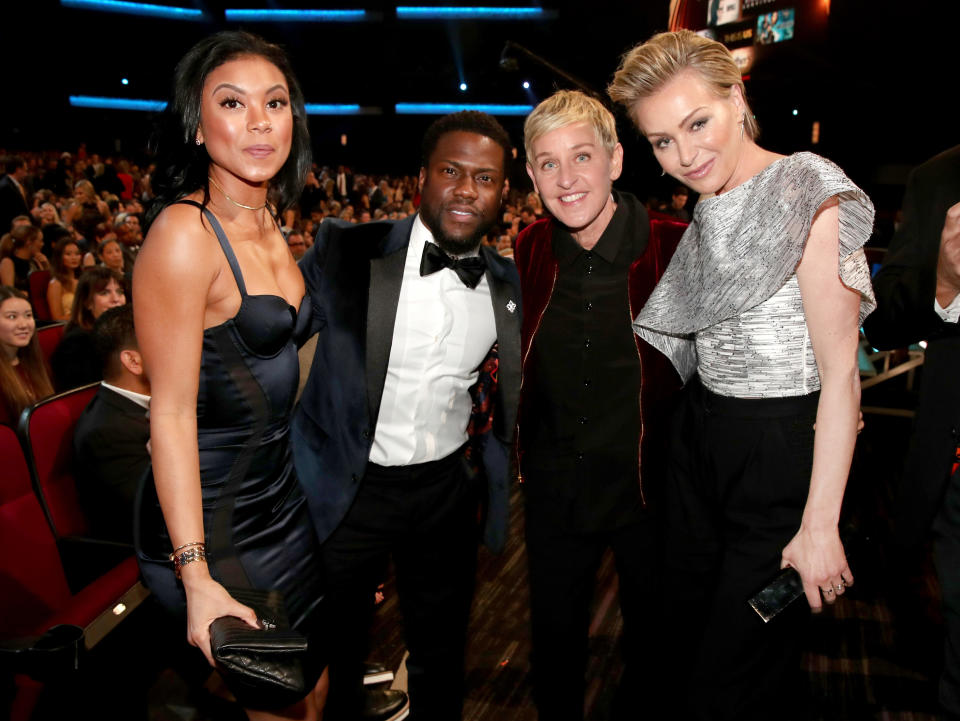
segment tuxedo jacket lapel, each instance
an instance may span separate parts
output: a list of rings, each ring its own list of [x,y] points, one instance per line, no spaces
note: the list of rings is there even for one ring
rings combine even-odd
[[[397,223],[384,240],[383,254],[372,258],[370,262],[370,279],[368,293],[368,311],[366,337],[366,378],[371,434],[376,426],[389,358],[410,233],[413,222],[412,218],[407,222]]]

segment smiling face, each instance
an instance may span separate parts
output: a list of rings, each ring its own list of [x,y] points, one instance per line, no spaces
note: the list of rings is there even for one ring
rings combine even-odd
[[[719,97],[693,70],[686,70],[675,77],[654,94],[635,103],[632,111],[638,127],[652,145],[654,154],[664,171],[700,194],[720,194],[743,182],[741,163],[748,139],[741,131],[745,108],[740,89],[734,85],[728,97]]]
[[[98,318],[104,312],[110,308],[124,305],[126,301],[124,289],[112,278],[103,289],[93,294],[88,304],[88,306],[94,318]]]
[[[0,304],[0,349],[12,360],[20,349],[28,346],[35,330],[35,323],[31,306],[27,300],[20,298],[8,298]]]
[[[243,56],[220,65],[207,76],[202,92],[200,125],[196,136],[205,146],[213,164],[248,183],[260,185],[274,177],[284,164],[290,152],[293,129],[293,118],[287,84],[283,74],[274,64],[259,56]]]
[[[40,217],[44,224],[51,224],[57,222],[57,215],[56,208],[50,203],[45,203],[40,206],[39,213]]]
[[[611,194],[612,183],[621,174],[623,153],[621,146],[618,142],[610,153],[599,141],[596,132],[588,122],[579,122],[549,131],[531,142],[532,155],[527,164],[527,171],[544,204],[554,217],[583,243],[598,239],[612,217],[615,209]]]
[[[440,137],[426,167],[420,170],[421,200],[420,216],[439,246],[450,254],[459,255],[475,250],[483,236],[496,220],[504,187],[504,150],[495,140],[480,134],[466,131],[451,131]]]

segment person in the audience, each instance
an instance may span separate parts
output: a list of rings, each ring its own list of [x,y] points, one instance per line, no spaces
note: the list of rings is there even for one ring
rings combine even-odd
[[[49,269],[49,262],[42,252],[43,235],[40,229],[30,224],[29,219],[26,224],[15,226],[11,231],[12,243],[10,255],[0,260],[0,285],[12,286],[29,293],[28,275],[34,269]]]
[[[0,286],[0,423],[14,425],[23,409],[52,394],[53,390],[36,335],[35,322],[31,305],[22,292],[10,286]]]
[[[295,260],[299,261],[306,252],[307,248],[303,233],[295,230],[289,233],[286,238],[287,244]]]
[[[132,306],[124,305],[106,310],[94,324],[93,339],[101,362],[103,381],[79,419],[74,434],[74,464],[78,495],[91,524],[91,534],[95,537],[132,543],[133,502],[137,488],[150,464],[147,442],[149,438],[149,423],[147,417],[150,400],[150,386],[143,367],[134,329]]]
[[[869,199],[834,163],[808,152],[782,156],[757,145],[758,126],[746,99],[741,73],[729,50],[720,43],[685,30],[657,35],[627,53],[607,92],[626,108],[664,171],[702,197],[667,271],[634,321],[635,332],[669,357],[685,383],[698,373],[700,384],[691,384],[671,439],[671,468],[668,478],[665,596],[670,655],[662,657],[666,679],[678,685],[666,693],[676,704],[671,717],[715,721],[809,718],[799,677],[806,608],[800,603],[766,625],[745,601],[788,565],[798,571],[810,609],[832,602],[854,581],[839,533],[840,511],[856,439],[860,390],[857,355],[860,324],[875,304],[863,247],[872,232],[874,209]]]
[[[48,285],[46,296],[52,320],[63,321],[69,320],[77,288],[82,256],[78,243],[70,237],[60,239],[54,247],[52,258],[52,277]]]
[[[114,270],[104,267],[95,267],[84,270],[79,279],[70,316],[62,338],[50,359],[56,390],[63,391],[101,380],[101,365],[95,349],[92,332],[94,323],[107,309],[126,304],[126,298],[123,277]]]

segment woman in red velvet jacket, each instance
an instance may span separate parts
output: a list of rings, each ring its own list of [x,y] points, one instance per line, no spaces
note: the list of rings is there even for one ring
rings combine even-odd
[[[680,383],[665,357],[634,335],[630,324],[663,273],[686,224],[664,220],[651,227],[645,207],[632,195],[612,190],[612,182],[621,174],[623,150],[617,140],[614,118],[600,102],[579,92],[560,91],[537,107],[524,124],[528,172],[551,218],[535,222],[519,234],[514,255],[521,278],[524,311],[521,346],[523,368],[517,442],[519,467],[525,488],[526,536],[530,569],[534,694],[541,718],[582,720],[590,600],[602,553],[612,547],[619,574],[625,668],[612,717],[635,716],[637,696],[652,700],[657,682],[651,624],[643,619],[657,613],[660,543],[654,511],[669,396]]]

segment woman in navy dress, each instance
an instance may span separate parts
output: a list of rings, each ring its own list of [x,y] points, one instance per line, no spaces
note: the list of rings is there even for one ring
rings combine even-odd
[[[212,662],[208,626],[218,617],[235,616],[256,627],[256,613],[232,598],[225,585],[281,590],[291,624],[309,637],[315,630],[321,593],[315,536],[291,461],[287,424],[298,383],[297,340],[309,323],[310,303],[303,303],[304,282],[276,222],[277,214],[299,194],[310,159],[303,97],[282,50],[248,33],[223,32],[201,41],[177,65],[174,92],[158,142],[159,169],[153,180],[159,195],[146,240],[135,267],[137,294],[134,306],[138,340],[153,391],[150,412],[153,476],[140,507],[140,558],[150,587],[166,606],[186,608],[187,638]],[[281,717],[311,720],[318,711],[312,693]],[[269,713],[247,711],[252,719],[273,718]],[[176,561],[162,563],[171,552]]]

